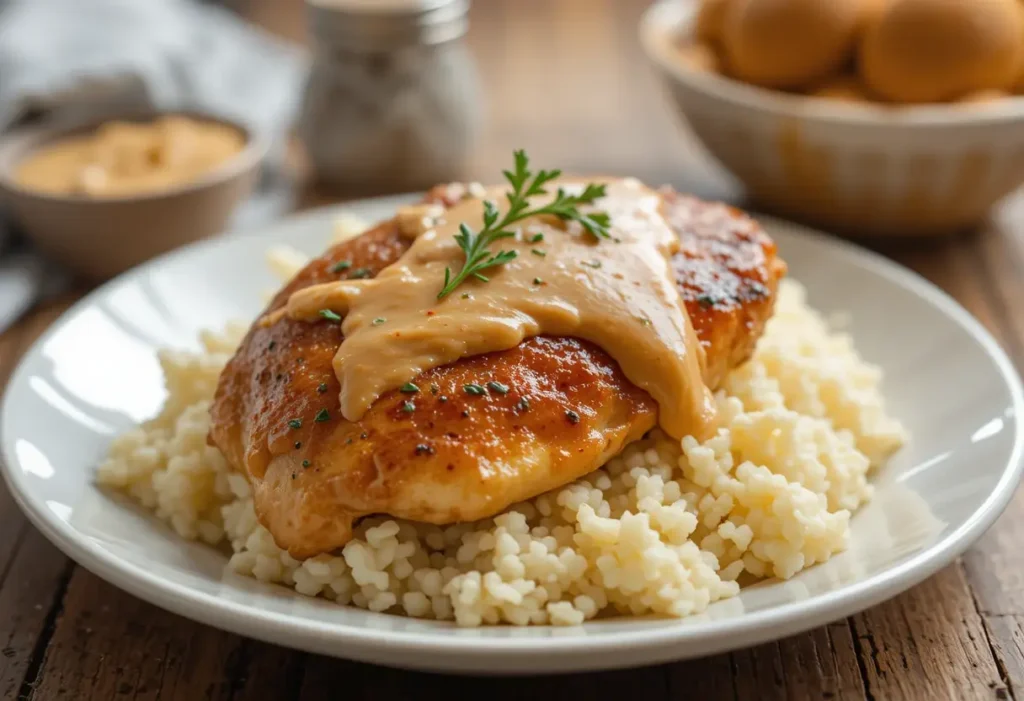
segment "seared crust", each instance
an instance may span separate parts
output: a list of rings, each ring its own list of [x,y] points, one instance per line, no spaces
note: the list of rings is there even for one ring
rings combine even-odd
[[[481,355],[426,372],[417,379],[418,394],[391,392],[381,396],[359,422],[349,422],[339,414],[339,386],[331,362],[343,338],[338,324],[307,324],[286,318],[268,327],[254,325],[221,376],[212,410],[211,442],[220,448],[234,468],[246,473],[253,485],[256,513],[280,546],[299,558],[338,548],[350,539],[353,520],[372,512],[437,524],[481,519],[594,470],[656,424],[657,404],[623,376],[616,363],[599,347],[573,338],[532,338],[512,350]],[[727,370],[748,357],[772,309],[777,283],[785,271],[772,243],[756,223],[736,210],[667,192],[665,216],[683,239],[683,250],[673,261],[681,292],[707,357],[706,380],[716,386]],[[273,300],[267,310],[281,308],[293,291],[314,284],[379,271],[399,258],[408,245],[393,219],[333,248],[305,268]],[[491,382],[510,388],[506,394],[491,390],[484,397],[466,393],[464,384]],[[459,190],[436,188],[426,199],[448,205]],[[352,263],[343,273],[330,272],[339,260]],[[314,419],[324,409],[328,419]]]

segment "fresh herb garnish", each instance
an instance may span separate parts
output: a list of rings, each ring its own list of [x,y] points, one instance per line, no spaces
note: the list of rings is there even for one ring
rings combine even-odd
[[[288,421],[288,426],[293,429],[299,429],[302,427],[302,423],[301,419],[293,419]]]
[[[377,326],[378,326],[386,322],[386,318],[382,317],[378,317],[374,319],[373,318],[372,325]]]
[[[296,441],[294,444],[294,448],[297,450],[301,448],[302,444],[301,441]]]
[[[540,242],[544,240],[544,233],[537,233],[528,239],[530,243],[536,243]]]
[[[411,413],[415,411],[415,404],[411,401],[406,401],[402,406],[402,411],[406,413]]]
[[[571,410],[566,410],[565,414],[570,423],[574,425],[580,423],[580,417],[575,411]]]
[[[363,267],[355,270],[350,274],[350,279],[362,279],[369,278],[372,274],[369,268]]]
[[[419,387],[415,384],[411,382],[408,382],[400,387],[400,392],[405,393],[419,393]]]
[[[346,260],[342,260],[333,264],[330,268],[330,272],[335,273],[339,273],[344,271],[350,268],[352,264],[351,261]]]
[[[493,381],[489,381],[486,385],[488,389],[489,389],[501,395],[504,395],[508,393],[510,389],[509,387],[499,382]]]
[[[334,312],[328,309],[322,309],[317,313],[323,318],[329,321],[337,323],[341,321],[341,317]]]
[[[308,459],[304,459],[301,464],[303,468],[307,468],[310,467],[311,463]]]
[[[715,305],[716,300],[712,297],[708,295],[702,295],[697,298],[698,303],[703,309],[707,309]]]
[[[475,396],[482,396],[487,394],[487,390],[482,386],[478,384],[474,383],[464,384],[463,388],[466,393]]]
[[[330,416],[328,411],[325,407],[316,414],[314,421],[320,423],[325,422],[329,420]]]
[[[317,392],[321,394],[327,392],[328,388],[328,387],[327,383],[320,383],[317,388]]]
[[[273,340],[271,340],[268,344],[267,349],[271,351],[275,349],[277,342]]]
[[[536,276],[533,280],[533,284],[535,285],[539,285],[543,282],[541,278],[537,277]]]
[[[527,397],[522,397],[517,403],[515,407],[518,411],[523,412],[528,411],[530,407],[530,403]]]
[[[602,262],[594,260],[596,261],[583,261],[582,264],[595,269],[600,269],[602,266]]]
[[[488,248],[496,241],[515,236],[514,232],[507,229],[511,224],[531,216],[549,214],[564,220],[576,221],[594,237],[609,238],[609,216],[606,212],[583,213],[578,209],[579,205],[592,203],[605,195],[605,184],[587,184],[579,195],[572,195],[559,188],[554,199],[546,205],[531,209],[529,205],[529,197],[546,194],[545,185],[561,175],[561,170],[538,170],[535,175],[529,168],[529,160],[524,150],[514,152],[515,170],[502,172],[513,189],[507,195],[509,207],[505,214],[501,215],[495,202],[484,200],[484,228],[476,233],[465,223],[461,224],[455,239],[465,255],[465,261],[461,270],[453,274],[450,268],[446,268],[444,285],[437,298],[442,299],[470,278],[488,281],[481,271],[505,264],[518,257],[515,250],[501,250],[493,254]]]
[[[546,257],[547,253],[538,249],[531,249],[531,253],[534,255],[541,257]]]

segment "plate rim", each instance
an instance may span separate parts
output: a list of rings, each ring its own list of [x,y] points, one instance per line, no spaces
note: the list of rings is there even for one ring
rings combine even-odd
[[[918,295],[965,331],[989,357],[1008,390],[1012,401],[1013,448],[994,489],[963,524],[905,561],[885,571],[814,597],[724,619],[641,630],[588,633],[584,624],[577,635],[504,637],[486,635],[463,636],[446,634],[457,628],[446,621],[438,631],[401,631],[322,621],[266,610],[211,595],[160,577],[93,544],[88,538],[19,489],[14,465],[19,464],[6,431],[13,408],[10,393],[5,390],[0,415],[0,471],[15,502],[36,528],[65,555],[94,574],[140,599],[195,621],[257,639],[310,651],[381,663],[375,653],[429,653],[423,662],[401,665],[423,669],[458,670],[500,654],[502,658],[493,671],[539,673],[630,666],[717,653],[792,635],[852,615],[909,589],[952,562],[988,530],[1010,502],[1024,470],[1024,385],[1011,360],[989,331],[956,300],[921,275],[877,253],[796,223],[757,214],[753,215],[767,228],[777,226],[795,237],[836,248],[872,272]],[[353,209],[392,206],[415,197],[416,192],[364,199],[310,210],[271,222],[248,232],[230,232],[218,238],[197,242],[153,259],[105,283],[72,305],[26,350],[9,379],[8,388],[23,383],[28,361],[81,310],[99,300],[112,288],[173,261],[248,238],[266,237],[281,227],[329,218]],[[628,660],[589,659],[586,655],[628,647],[633,651]],[[522,665],[542,655],[548,658],[542,669],[528,669]],[[691,644],[701,641],[699,653],[675,651],[673,646]],[[441,657],[460,655],[456,662],[445,663]]]

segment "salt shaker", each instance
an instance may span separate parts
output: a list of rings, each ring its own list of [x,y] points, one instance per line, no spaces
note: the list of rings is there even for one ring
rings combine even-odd
[[[480,121],[478,80],[475,67],[462,39],[467,30],[468,0],[307,0],[307,13],[316,45],[314,63],[305,89],[299,132],[320,182],[345,190],[399,191],[423,189],[437,183],[458,180],[470,150]]]

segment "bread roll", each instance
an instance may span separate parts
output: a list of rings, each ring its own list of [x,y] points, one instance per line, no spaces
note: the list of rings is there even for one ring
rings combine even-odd
[[[1012,88],[1021,64],[1024,35],[1024,14],[1018,0],[890,0],[878,20],[866,29],[860,52],[861,72],[867,86],[882,97],[899,102],[933,102],[946,101],[974,91]]]
[[[802,89],[836,72],[851,58],[863,16],[862,0],[731,0],[726,9],[722,31],[722,41],[729,70],[736,78],[762,86],[786,89]]]

